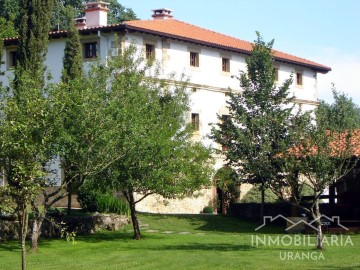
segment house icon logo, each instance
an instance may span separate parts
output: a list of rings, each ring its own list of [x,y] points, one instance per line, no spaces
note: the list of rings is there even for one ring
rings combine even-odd
[[[270,216],[264,216],[263,219],[263,224],[256,228],[255,231],[257,231],[264,227],[270,222],[272,222],[278,219],[282,219],[286,221],[288,225],[289,224],[292,224],[286,228],[286,232],[297,226],[301,224],[307,225],[316,231],[318,231],[318,230],[315,223],[319,220],[320,220],[322,225],[329,225],[333,223],[347,231],[349,230],[347,227],[343,226],[340,222],[340,217],[338,216],[329,217],[325,215],[321,215],[319,218],[315,219],[310,222],[304,221],[306,220],[301,220],[297,222],[294,222],[280,214],[274,217]]]

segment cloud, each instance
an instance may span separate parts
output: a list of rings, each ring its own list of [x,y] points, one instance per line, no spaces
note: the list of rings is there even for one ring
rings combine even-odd
[[[318,98],[324,100],[328,102],[332,102],[331,83],[334,83],[337,90],[346,94],[353,99],[354,103],[360,106],[360,52],[340,52],[339,50],[332,48],[323,49],[317,56],[316,60],[321,63],[325,63],[332,68],[332,71],[324,75],[319,73],[318,78]]]

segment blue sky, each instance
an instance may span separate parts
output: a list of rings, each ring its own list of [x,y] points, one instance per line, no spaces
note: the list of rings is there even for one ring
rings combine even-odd
[[[337,90],[345,93],[355,101],[360,106],[360,0],[354,0],[212,0],[180,0],[176,1],[162,0],[118,0],[122,5],[133,9],[140,19],[151,19],[152,9],[165,7],[174,10],[173,14],[176,19],[252,42],[256,38],[255,31],[259,31],[266,42],[275,39],[274,49],[279,50],[332,67],[332,71],[325,75],[318,75],[318,97],[332,103],[331,82],[335,83]]]

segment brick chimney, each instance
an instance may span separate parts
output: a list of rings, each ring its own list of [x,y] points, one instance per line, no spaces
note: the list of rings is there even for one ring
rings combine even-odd
[[[107,24],[107,15],[109,10],[108,5],[109,7],[109,3],[100,1],[96,2],[92,2],[84,3],[85,11],[86,24],[85,28],[87,27],[91,27],[106,26]]]
[[[86,28],[86,18],[84,17],[80,17],[82,18],[78,18],[74,19],[75,23],[75,27],[78,29],[82,29]]]
[[[174,11],[166,8],[162,8],[160,9],[156,9],[152,10],[153,12],[153,13],[152,17],[156,20],[160,20],[171,19],[173,16],[170,14]]]

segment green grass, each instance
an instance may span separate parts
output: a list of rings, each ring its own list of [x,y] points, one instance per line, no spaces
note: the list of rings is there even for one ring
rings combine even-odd
[[[360,269],[360,235],[350,235],[354,246],[328,246],[323,252],[324,260],[288,260],[284,261],[280,259],[280,252],[316,252],[312,246],[280,246],[252,245],[252,235],[256,235],[253,230],[259,225],[251,222],[214,215],[155,215],[139,214],[142,226],[143,239],[139,241],[132,240],[131,226],[126,227],[122,232],[102,232],[87,236],[78,236],[76,245],[67,242],[63,239],[47,240],[41,241],[39,253],[28,255],[28,269],[142,269],[257,269]],[[17,242],[0,243],[0,268],[5,270],[20,269],[20,248]],[[282,227],[270,226],[261,231],[260,236],[266,235],[274,237],[278,235],[284,236]]]

